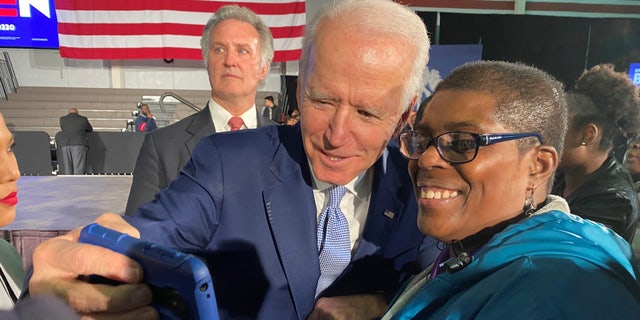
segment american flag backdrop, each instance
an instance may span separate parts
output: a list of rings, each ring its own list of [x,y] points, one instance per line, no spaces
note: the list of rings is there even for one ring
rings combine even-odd
[[[60,55],[65,58],[88,59],[181,59],[202,60],[202,55],[199,42],[205,23],[219,7],[234,3],[248,8],[257,13],[270,28],[274,38],[275,53],[274,62],[290,61],[299,59],[305,24],[305,0],[260,0],[242,1],[186,0],[55,0],[59,37]]]
[[[521,14],[551,16],[597,18],[640,18],[640,1],[633,0],[519,0],[395,0],[395,1],[406,5],[418,11],[461,13],[492,14]]]

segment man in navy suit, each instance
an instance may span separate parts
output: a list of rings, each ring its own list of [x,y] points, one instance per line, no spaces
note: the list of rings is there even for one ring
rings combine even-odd
[[[145,205],[125,221],[118,215],[104,215],[97,220],[102,225],[201,256],[211,269],[221,319],[369,319],[381,316],[400,283],[402,274],[418,268],[417,262],[430,263],[437,252],[432,239],[423,237],[416,225],[416,205],[407,171],[407,163],[389,142],[405,121],[408,108],[414,104],[420,90],[422,74],[428,59],[428,36],[422,20],[409,9],[391,1],[369,0],[346,0],[324,11],[307,27],[300,66],[298,91],[301,119],[297,126],[270,126],[260,129],[211,135],[198,141],[190,160],[178,177],[151,202]],[[143,317],[149,310],[150,291],[140,283],[140,270],[131,260],[104,249],[75,243],[76,231],[42,244],[34,254],[34,273],[30,283],[31,294],[54,293],[65,296],[75,309],[85,312],[120,312],[119,316]],[[316,233],[319,217],[333,186],[346,186],[347,192],[339,205],[347,221],[351,254],[350,263],[328,287],[316,292],[321,271]],[[76,274],[99,274],[128,284],[101,289],[74,279]]]

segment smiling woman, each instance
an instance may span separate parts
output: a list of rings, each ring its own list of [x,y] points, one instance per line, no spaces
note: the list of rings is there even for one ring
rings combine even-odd
[[[504,62],[482,61],[467,64],[457,69],[440,83],[420,119],[416,119],[414,129],[401,134],[402,153],[409,159],[409,169],[419,206],[418,224],[421,231],[445,243],[445,248],[432,266],[415,276],[396,299],[383,319],[450,319],[454,314],[456,319],[588,319],[608,318],[631,319],[640,314],[640,285],[637,268],[628,244],[620,236],[598,224],[570,214],[567,202],[558,196],[549,195],[563,145],[568,113],[562,85],[542,70],[518,64]]]

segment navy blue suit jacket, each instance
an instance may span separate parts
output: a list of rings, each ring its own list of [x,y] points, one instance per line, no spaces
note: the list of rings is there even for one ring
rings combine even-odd
[[[142,205],[154,199],[155,194],[167,187],[169,183],[177,177],[180,171],[190,159],[193,149],[200,138],[216,132],[214,125],[211,118],[211,114],[208,104],[204,109],[168,126],[150,132],[145,135],[143,143],[140,148],[134,171],[133,179],[126,207],[125,214],[132,215]],[[258,127],[269,125],[277,125],[277,123],[261,116],[256,109]]]
[[[303,149],[299,126],[269,126],[263,128],[210,135],[199,140],[190,160],[178,177],[151,202],[141,207],[128,221],[140,230],[141,238],[193,253],[206,260],[212,275],[221,318],[282,319],[305,319],[313,308],[315,291],[320,272],[316,242],[317,217],[312,188],[310,169]],[[362,237],[349,267],[322,295],[326,296],[378,292],[392,293],[399,286],[401,272],[414,264],[420,253],[427,263],[436,254],[433,240],[424,238],[417,228],[416,221],[417,208],[407,170],[407,164],[396,148],[389,148],[376,164],[370,206]],[[430,242],[425,251],[421,249],[421,243]]]

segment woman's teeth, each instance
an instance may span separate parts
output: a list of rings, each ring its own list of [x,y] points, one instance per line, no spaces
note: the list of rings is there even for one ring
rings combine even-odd
[[[458,195],[458,191],[449,191],[447,190],[443,191],[439,191],[427,190],[421,189],[420,197],[424,199],[445,199],[452,198]]]

